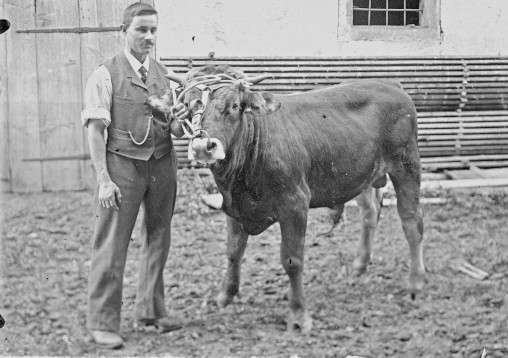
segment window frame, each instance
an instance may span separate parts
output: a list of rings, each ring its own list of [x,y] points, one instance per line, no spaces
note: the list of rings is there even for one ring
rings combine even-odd
[[[408,42],[422,40],[441,40],[440,12],[440,0],[421,0],[422,13],[419,26],[383,25],[353,25],[353,0],[339,0],[339,27],[338,36],[340,41],[401,41]]]

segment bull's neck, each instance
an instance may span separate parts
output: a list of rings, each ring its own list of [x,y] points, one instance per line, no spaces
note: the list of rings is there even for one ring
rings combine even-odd
[[[224,190],[230,190],[233,184],[248,183],[252,181],[252,176],[255,172],[259,158],[260,131],[260,127],[257,120],[243,116],[242,120],[236,130],[232,140],[226,151],[226,159],[213,165],[210,167],[213,173],[218,186],[222,186]]]

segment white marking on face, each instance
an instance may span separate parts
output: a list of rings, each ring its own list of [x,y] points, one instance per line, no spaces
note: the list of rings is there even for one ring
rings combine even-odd
[[[195,160],[201,163],[206,164],[212,164],[219,160],[225,159],[225,153],[224,148],[220,140],[213,138],[193,138],[189,144],[188,151],[188,156],[189,160]]]

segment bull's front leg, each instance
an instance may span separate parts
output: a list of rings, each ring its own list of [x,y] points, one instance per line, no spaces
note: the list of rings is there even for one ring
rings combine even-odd
[[[287,324],[287,329],[292,332],[298,329],[303,333],[310,331],[312,327],[312,319],[306,308],[303,285],[304,253],[305,236],[307,221],[307,208],[300,210],[295,209],[288,212],[285,217],[280,219],[281,235],[282,235],[280,256],[282,265],[290,280],[289,303],[290,312]]]
[[[228,261],[226,274],[223,280],[221,290],[217,298],[217,302],[220,307],[225,307],[233,301],[234,296],[238,294],[239,290],[240,280],[241,262],[247,245],[248,235],[237,221],[227,215],[227,257]]]

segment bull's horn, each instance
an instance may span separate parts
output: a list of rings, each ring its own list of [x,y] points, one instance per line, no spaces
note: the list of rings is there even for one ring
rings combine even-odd
[[[250,83],[255,84],[259,83],[265,79],[269,78],[270,76],[271,75],[264,74],[257,76],[253,77],[247,76],[244,77],[244,80]]]
[[[178,83],[180,85],[182,85],[184,81],[184,79],[180,76],[174,73],[167,73],[165,76],[171,80]]]

